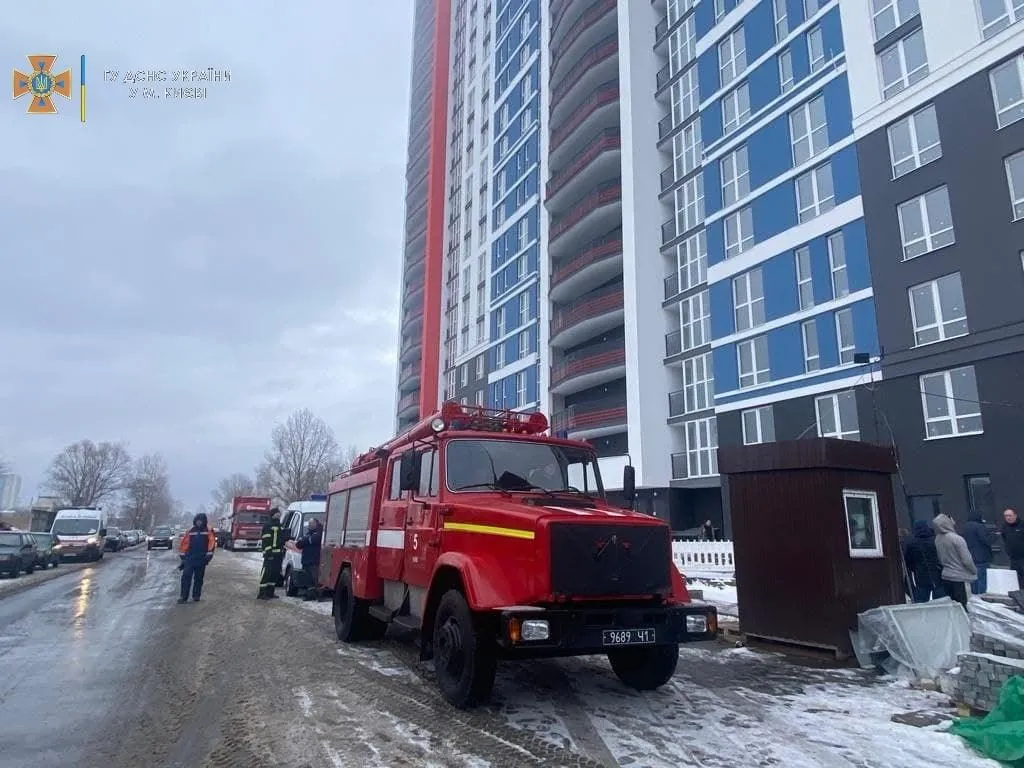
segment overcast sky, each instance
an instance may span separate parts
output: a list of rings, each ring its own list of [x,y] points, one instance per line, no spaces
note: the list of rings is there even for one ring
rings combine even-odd
[[[286,4],[232,0],[143,3],[97,0],[81,5],[43,0],[0,18],[0,44],[6,69],[28,69],[27,54],[57,54],[56,69],[75,68],[75,101],[56,99],[61,115],[25,115],[26,101],[7,98],[0,121],[0,350],[0,453],[24,476],[23,500],[34,493],[53,454],[77,439],[124,440],[135,455],[159,450],[169,461],[175,495],[190,505],[205,502],[219,477],[235,471],[249,472],[263,455],[274,422],[305,406],[327,420],[341,442],[366,447],[389,436],[392,430],[412,15],[412,0],[295,0]],[[103,71],[207,69],[230,69],[231,83],[211,83],[206,100],[131,99],[128,84],[103,82]],[[87,54],[88,122],[78,122],[77,72],[80,54]]]

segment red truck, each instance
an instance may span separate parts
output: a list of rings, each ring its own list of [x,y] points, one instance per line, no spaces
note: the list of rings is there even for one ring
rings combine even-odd
[[[224,548],[232,551],[250,549],[260,550],[262,529],[264,525],[270,521],[271,498],[267,497],[259,497],[237,496],[232,499],[229,516],[230,530],[224,543]]]
[[[365,454],[330,484],[318,581],[322,590],[333,594],[333,615],[337,637],[344,642],[380,639],[389,624],[420,632],[420,658],[433,659],[440,692],[457,708],[471,707],[490,696],[498,659],[606,654],[617,677],[637,690],[653,690],[670,680],[678,663],[678,643],[711,640],[718,634],[715,608],[691,602],[684,580],[672,562],[670,527],[659,519],[607,503],[595,451],[589,443],[548,437],[545,416],[448,404],[404,434]],[[631,504],[635,496],[635,473],[629,465],[623,475],[624,495]]]

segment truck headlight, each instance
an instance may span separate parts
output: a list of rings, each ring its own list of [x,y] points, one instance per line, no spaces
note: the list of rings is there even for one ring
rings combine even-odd
[[[523,641],[539,641],[548,640],[550,636],[549,622],[545,620],[528,619],[523,621],[521,625],[521,636]]]
[[[91,537],[87,539],[86,543],[89,544],[97,544],[99,540],[95,537]]]
[[[708,631],[706,616],[701,614],[686,615],[686,632],[692,634],[702,634]]]

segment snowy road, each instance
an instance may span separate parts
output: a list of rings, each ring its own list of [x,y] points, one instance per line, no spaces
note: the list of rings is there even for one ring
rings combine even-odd
[[[401,637],[366,646],[340,646],[334,639],[328,605],[284,599],[270,603],[255,602],[256,564],[251,555],[220,552],[209,570],[203,603],[174,605],[177,574],[174,553],[133,551],[106,558],[105,562],[0,599],[0,745],[0,768],[195,766],[254,768],[321,766],[624,766],[658,768],[663,766],[827,768],[995,767],[974,755],[951,735],[889,722],[894,713],[944,709],[945,699],[856,672],[799,666],[780,657],[714,645],[686,648],[674,683],[655,694],[642,695],[623,689],[602,659],[588,659],[509,664],[501,668],[492,704],[471,713],[455,712],[439,699],[429,666],[418,662],[414,647]]]

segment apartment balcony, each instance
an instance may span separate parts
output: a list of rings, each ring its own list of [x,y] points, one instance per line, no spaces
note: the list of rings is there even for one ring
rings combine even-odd
[[[401,347],[399,361],[403,364],[409,363],[420,358],[422,350],[422,343],[418,337],[414,337],[410,341],[404,342]]]
[[[681,354],[683,352],[681,331],[674,331],[665,335],[665,357],[668,358]]]
[[[705,388],[692,387],[689,393],[691,402],[687,402],[687,390],[679,390],[669,393],[669,419],[676,418],[703,411],[709,411],[714,408],[713,397],[713,383],[709,383]]]
[[[551,369],[550,388],[551,393],[557,395],[567,395],[625,377],[625,352],[622,339],[603,345],[598,345],[593,348],[569,354],[553,365]]]
[[[675,453],[671,455],[672,480],[688,479],[688,467],[687,456],[684,451],[683,453]]]
[[[621,226],[621,211],[622,189],[620,180],[614,180],[598,187],[564,214],[551,222],[549,233],[549,255],[554,259],[594,239],[604,233]]]
[[[665,43],[668,37],[669,31],[668,19],[666,17],[661,19],[655,28],[653,47],[655,51],[659,50]]]
[[[573,0],[573,13],[557,20],[562,23],[552,27],[550,39],[551,65],[549,88],[556,89],[564,77],[569,64],[576,61],[585,51],[611,32],[617,29],[617,0],[600,0],[596,2],[585,0]],[[564,22],[575,16],[575,6],[585,8],[589,5],[586,11],[569,25]]]
[[[573,439],[589,439],[622,432],[627,423],[627,408],[622,399],[606,399],[590,403],[572,405],[563,410],[552,414],[551,425],[551,434],[562,433]]]
[[[676,296],[680,293],[680,284],[678,271],[676,271],[664,278],[664,299],[667,300]]]
[[[420,379],[420,365],[415,363],[402,364],[399,372],[398,385],[401,391],[418,386]]]
[[[596,287],[604,284],[614,276],[622,273],[622,229],[617,230],[590,242],[572,258],[554,267],[552,271],[549,292],[550,299],[556,302],[565,302],[582,295]]]
[[[402,304],[403,310],[410,311],[418,300],[422,304],[424,285],[422,282],[414,282],[408,284],[403,295],[403,300]]]
[[[553,215],[558,214],[568,201],[579,199],[587,189],[592,189],[603,182],[621,175],[621,136],[618,127],[601,131],[562,168],[551,176],[546,186],[546,206]]]
[[[399,418],[406,418],[418,411],[419,405],[419,392],[416,391],[404,396],[399,400],[397,408],[397,414]]]
[[[557,348],[571,347],[622,324],[624,320],[623,287],[619,284],[603,288],[563,306],[556,308],[553,312],[550,333],[550,346]]]
[[[572,112],[586,94],[591,92],[601,83],[616,78],[618,74],[618,44],[617,33],[613,32],[592,47],[566,72],[557,89],[552,91],[549,107],[551,122],[556,125],[563,120],[565,115]]]
[[[556,37],[564,37],[567,31],[571,30],[592,3],[585,0],[553,0],[549,9],[551,40],[554,41]]]
[[[617,79],[607,81],[599,86],[561,123],[551,123],[551,134],[549,156],[551,168],[561,168],[566,164],[568,159],[583,148],[588,137],[599,131],[619,126],[619,97],[620,93]]]

